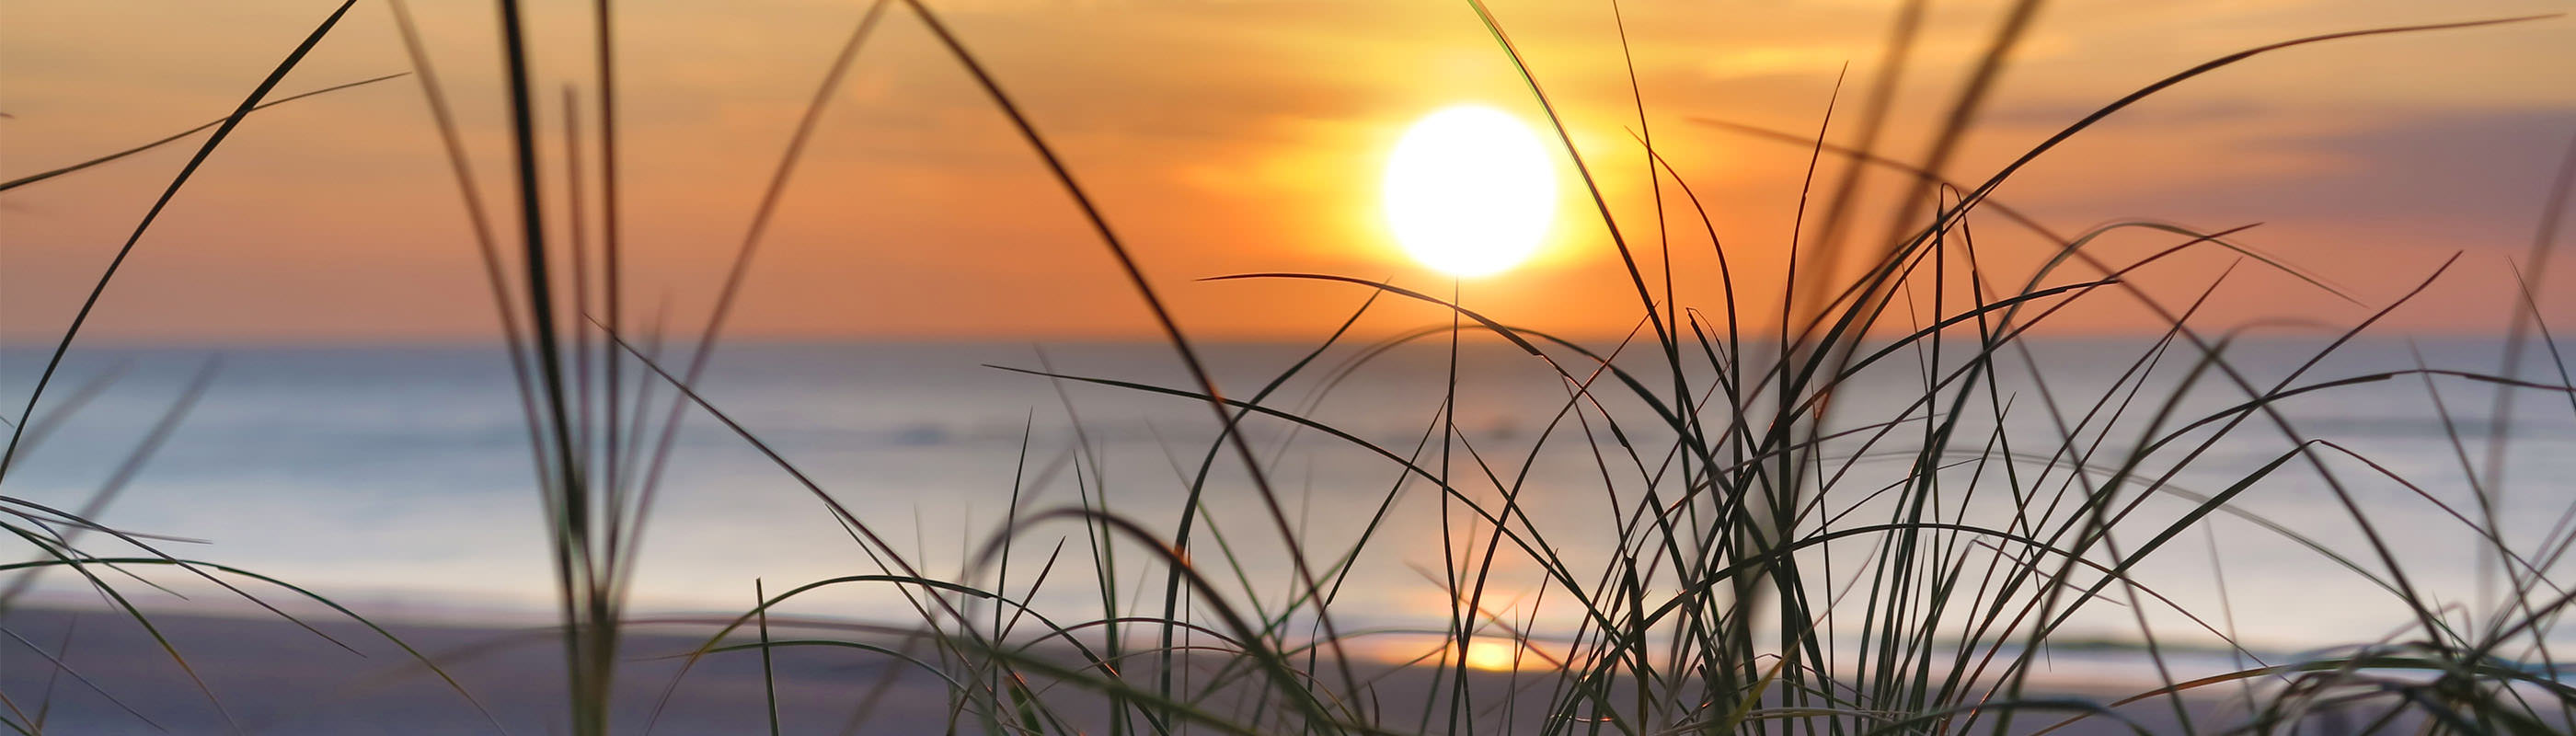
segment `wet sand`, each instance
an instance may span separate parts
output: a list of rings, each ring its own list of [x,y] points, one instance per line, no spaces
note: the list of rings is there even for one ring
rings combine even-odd
[[[479,701],[481,710],[383,638],[347,621],[315,616],[306,621],[349,648],[275,617],[152,614],[152,621],[221,703],[220,711],[134,620],[102,610],[24,608],[0,617],[0,626],[51,651],[69,641],[63,660],[79,678],[61,673],[19,641],[0,642],[0,688],[29,716],[43,708],[49,734],[225,733],[228,719],[243,732],[263,734],[536,734],[562,731],[562,654],[550,630],[540,628],[398,625],[394,633],[433,658]],[[617,732],[683,734],[751,733],[766,730],[766,697],[756,653],[720,653],[698,660],[674,689],[684,654],[704,642],[712,627],[695,621],[638,624],[623,645],[629,660],[617,676]],[[935,677],[884,655],[837,647],[779,649],[774,665],[780,719],[785,733],[915,734],[948,731],[952,713],[946,687]],[[1384,723],[1403,731],[1419,720],[1403,706],[1423,702],[1432,674],[1419,667],[1374,671]],[[1486,673],[1470,680],[1479,709],[1511,703],[1525,714],[1546,701],[1545,675]],[[1105,719],[1098,696],[1059,688],[1043,695],[1091,732]],[[2155,699],[2118,710],[2150,733],[2178,733],[2171,703]],[[2218,699],[2191,700],[2199,724],[2232,723]],[[2095,718],[2057,734],[2134,733],[2111,719]],[[2058,721],[2052,713],[2018,718],[2013,732],[2031,733]],[[2111,700],[2122,694],[2097,688],[2053,694]],[[893,632],[857,632],[855,637],[901,646]],[[779,626],[772,633],[782,640],[823,632]],[[1488,712],[1477,731],[1500,732],[1501,713]],[[1535,732],[1534,718],[1515,715],[1512,732]],[[970,718],[955,730],[981,732]],[[1446,722],[1435,718],[1427,732],[1444,731]],[[667,689],[669,703],[653,714]]]

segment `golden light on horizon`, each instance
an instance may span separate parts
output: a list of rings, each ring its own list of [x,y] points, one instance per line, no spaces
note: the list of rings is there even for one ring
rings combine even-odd
[[[1518,667],[1521,648],[1511,641],[1499,641],[1479,638],[1470,643],[1464,656],[1464,664],[1469,668],[1486,671],[1512,671]]]
[[[1384,208],[1397,240],[1407,253],[1426,266],[1463,278],[1491,275],[1520,264],[1536,251],[1554,214],[1556,183],[1547,146],[1529,126],[1515,116],[1492,107],[1468,104],[1443,108],[1416,121],[1396,144],[1384,174]]]

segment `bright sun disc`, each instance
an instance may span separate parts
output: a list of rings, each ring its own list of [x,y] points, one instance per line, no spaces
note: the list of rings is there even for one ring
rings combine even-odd
[[[1518,669],[1520,649],[1511,643],[1479,639],[1470,643],[1464,658],[1464,663],[1470,668],[1487,671],[1509,671]]]
[[[1395,235],[1407,252],[1425,265],[1461,277],[1489,276],[1518,264],[1537,250],[1553,214],[1557,190],[1547,147],[1527,125],[1508,113],[1480,105],[1462,105],[1439,110],[1415,122],[1395,146],[1384,176],[1384,204]]]

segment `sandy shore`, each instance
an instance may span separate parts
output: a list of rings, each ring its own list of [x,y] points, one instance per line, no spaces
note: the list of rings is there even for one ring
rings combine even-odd
[[[266,734],[400,734],[553,733],[562,730],[561,651],[547,629],[403,625],[395,633],[439,662],[480,704],[481,710],[386,640],[354,624],[316,616],[308,622],[348,648],[277,618],[155,614],[152,620],[221,704],[220,711],[135,621],[109,612],[33,607],[10,612],[0,626],[51,651],[69,642],[63,660],[78,677],[62,674],[19,641],[0,642],[0,691],[31,716],[42,708],[49,734],[224,733],[228,719],[244,732]],[[949,697],[940,680],[881,655],[844,648],[812,647],[780,651],[775,664],[780,717],[787,733],[936,733],[950,723]],[[670,688],[683,660],[664,656],[687,652],[706,639],[704,623],[639,625],[625,643],[631,660],[619,674],[617,716],[621,732],[640,733],[649,719],[658,734],[747,733],[764,730],[766,697],[756,654],[714,654],[694,664],[676,688]],[[1432,684],[1427,670],[1382,671],[1379,695],[1389,716]],[[2172,706],[2161,700],[2124,707],[2119,712],[2154,733],[2177,732]],[[1531,681],[1493,672],[1473,681],[1479,705],[1504,703],[1504,694]],[[1061,690],[1047,695],[1077,718],[1098,718],[1097,697]],[[2192,703],[2200,723],[2227,722],[2224,705],[2207,699]],[[2130,733],[2107,718],[2057,733]],[[2057,720],[2038,715],[2019,720],[2015,731],[2029,733]],[[2062,693],[2107,701],[2119,694],[2099,689]],[[1543,685],[1519,701],[1534,707],[1546,697]],[[670,697],[656,719],[653,709],[668,688]],[[864,720],[853,717],[877,693]],[[1414,723],[1409,715],[1385,723]],[[970,721],[958,730],[979,731]]]

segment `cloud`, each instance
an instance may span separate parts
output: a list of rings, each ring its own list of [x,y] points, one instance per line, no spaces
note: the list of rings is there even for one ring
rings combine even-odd
[[[2190,164],[2152,172],[2103,172],[2128,183],[2043,195],[2051,205],[2150,210],[2141,215],[2180,211],[2227,221],[2329,218],[2357,222],[2397,223],[2411,228],[2488,227],[2504,222],[2525,230],[2538,215],[2553,172],[2576,132],[2576,107],[2557,109],[2430,112],[2373,119],[2326,113],[2299,116],[2315,127],[2304,133],[2293,126],[2263,125],[2257,133],[2214,140]],[[2177,127],[2195,124],[2225,126],[2226,114],[2204,119],[2187,110],[2142,122],[2168,136]],[[2297,161],[2302,165],[2241,167],[2232,163],[2252,160]]]

